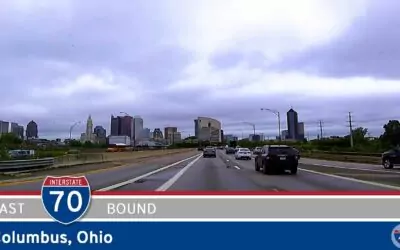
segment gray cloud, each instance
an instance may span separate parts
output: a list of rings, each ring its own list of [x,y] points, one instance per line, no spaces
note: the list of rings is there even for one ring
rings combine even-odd
[[[312,137],[318,133],[318,121],[323,120],[326,133],[343,134],[347,132],[347,112],[354,112],[355,126],[368,126],[373,134],[380,134],[383,123],[398,113],[399,106],[396,96],[379,96],[356,98],[310,98],[303,95],[232,97],[228,95],[213,100],[211,93],[217,90],[208,85],[192,90],[169,90],[169,85],[186,77],[184,70],[191,63],[195,62],[196,56],[177,43],[175,28],[166,23],[171,17],[163,11],[163,4],[149,1],[119,1],[115,4],[94,1],[73,1],[59,7],[54,1],[50,7],[30,12],[20,11],[3,6],[0,10],[0,28],[2,32],[0,42],[0,67],[1,97],[0,119],[16,121],[24,125],[33,119],[39,124],[40,134],[46,137],[67,137],[71,125],[78,120],[84,122],[90,113],[95,123],[109,129],[110,115],[122,111],[144,117],[146,127],[154,128],[169,125],[176,125],[187,134],[193,134],[193,120],[198,116],[212,116],[222,121],[225,133],[252,134],[252,128],[242,122],[256,123],[257,130],[273,137],[277,133],[276,116],[260,111],[261,107],[276,109],[282,112],[282,127],[285,127],[285,113],[292,105],[299,113],[299,118],[306,123],[306,128]],[[264,72],[297,70],[323,76],[340,78],[352,76],[371,76],[377,78],[398,78],[398,62],[400,55],[397,46],[400,37],[396,28],[400,23],[396,12],[397,2],[386,0],[373,5],[366,16],[358,18],[343,36],[329,43],[283,59],[280,63],[268,68],[264,56],[258,53],[246,53],[235,51],[216,52],[210,59],[210,64],[217,70],[231,69],[242,63]],[[100,84],[66,96],[60,95],[44,91],[68,82],[72,83],[85,74],[102,77],[103,70],[113,73],[114,82],[122,91],[112,94],[117,90],[101,91]],[[238,76],[236,85],[227,87],[231,88],[246,85],[246,76]],[[83,124],[74,129],[74,137],[84,130]],[[32,95],[35,89],[43,90],[43,95]],[[124,92],[132,94],[132,98],[123,96]]]
[[[297,70],[316,75],[338,78],[355,77],[370,77],[382,79],[399,79],[400,75],[398,68],[400,57],[400,50],[398,45],[400,42],[400,17],[397,12],[400,8],[400,2],[391,0],[385,0],[381,1],[371,1],[364,16],[358,17],[345,32],[342,36],[330,41],[326,44],[311,48],[298,54],[288,56],[272,67],[273,69],[282,71],[291,70]]]

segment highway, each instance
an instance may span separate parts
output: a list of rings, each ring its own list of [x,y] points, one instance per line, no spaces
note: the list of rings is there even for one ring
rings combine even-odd
[[[196,151],[150,160],[143,163],[109,169],[89,172],[85,174],[89,180],[92,190],[113,191],[131,191],[135,190],[146,191],[154,190],[163,191],[272,191],[276,192],[285,191],[379,191],[400,190],[400,169],[385,170],[380,166],[361,164],[333,162],[309,159],[301,159],[299,166],[299,171],[297,175],[284,174],[280,175],[264,175],[254,170],[254,160],[235,160],[233,155],[226,155],[224,150],[218,150],[216,158],[203,158],[200,152]],[[30,190],[41,190],[42,178],[24,181],[17,181],[11,184],[0,183],[0,191],[11,190],[15,191]]]

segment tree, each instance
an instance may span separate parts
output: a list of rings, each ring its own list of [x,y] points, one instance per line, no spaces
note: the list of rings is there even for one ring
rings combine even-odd
[[[396,146],[400,145],[400,122],[397,120],[389,120],[389,122],[383,126],[383,127],[385,131],[381,137],[381,139],[382,141],[390,146]]]
[[[19,137],[12,133],[4,133],[6,134],[2,134],[0,138],[0,144],[7,145],[19,145],[23,142]]]
[[[353,139],[356,144],[362,144],[366,142],[366,135],[368,134],[368,130],[367,128],[359,127],[354,129],[353,129],[352,133],[353,135]]]

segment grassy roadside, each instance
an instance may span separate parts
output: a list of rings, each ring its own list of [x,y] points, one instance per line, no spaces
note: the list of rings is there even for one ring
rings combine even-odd
[[[76,173],[87,172],[111,168],[125,165],[126,164],[132,164],[141,163],[147,161],[147,160],[160,159],[164,157],[176,155],[181,154],[189,153],[194,150],[186,149],[172,149],[174,150],[152,151],[132,152],[110,153],[106,154],[115,154],[112,156],[110,155],[99,160],[88,160],[84,161],[80,160],[66,162],[59,164],[53,166],[48,168],[28,171],[15,172],[11,173],[2,173],[0,176],[0,180],[12,179],[19,178],[29,177],[46,174],[53,174],[57,175],[63,173],[67,173],[71,174]]]
[[[337,161],[346,162],[359,163],[372,164],[376,164],[380,165],[381,163],[381,158],[379,157],[352,155],[327,154],[312,152],[303,152],[301,155],[302,157],[307,158],[317,159],[326,160]]]

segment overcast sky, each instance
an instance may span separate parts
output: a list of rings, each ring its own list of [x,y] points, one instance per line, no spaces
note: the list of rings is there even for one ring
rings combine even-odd
[[[319,132],[318,122],[322,119],[325,133],[341,135],[348,131],[348,112],[352,111],[355,126],[367,126],[373,135],[381,134],[384,123],[391,119],[398,119],[400,110],[400,1],[394,0],[295,0],[197,0],[117,0],[113,1],[91,0],[1,0],[0,5],[0,79],[1,83],[0,120],[15,121],[25,126],[32,119],[38,123],[40,137],[68,137],[70,125],[77,121],[83,121],[74,131],[76,137],[84,130],[84,123],[90,113],[96,125],[101,125],[110,131],[110,115],[125,112],[143,117],[145,127],[178,126],[186,135],[194,133],[194,119],[198,116],[208,116],[221,120],[225,133],[252,134],[252,128],[242,122],[254,123],[258,132],[273,136],[277,135],[277,120],[273,113],[263,112],[259,108],[277,109],[282,113],[282,127],[286,128],[286,113],[292,106],[299,114],[299,120],[305,122],[306,135],[314,136]]]

